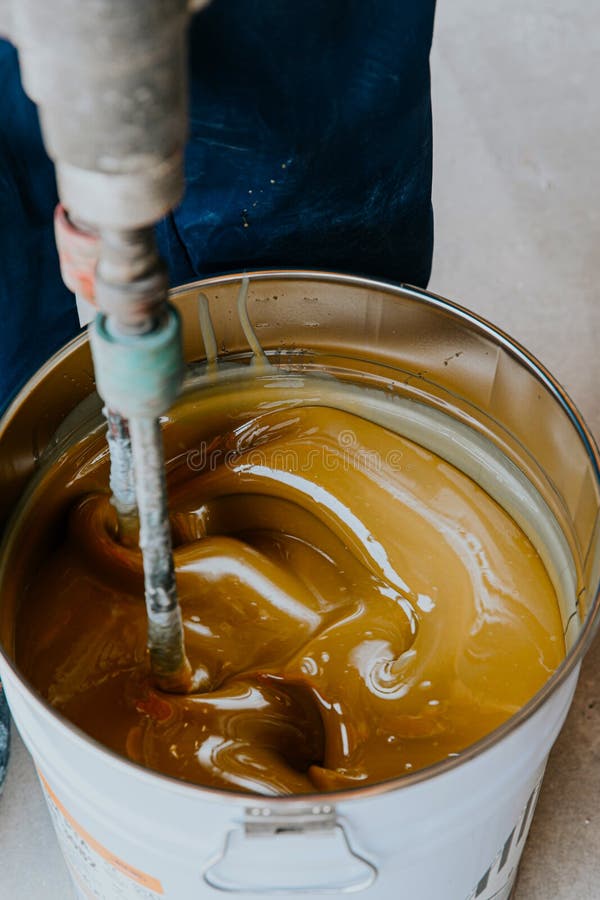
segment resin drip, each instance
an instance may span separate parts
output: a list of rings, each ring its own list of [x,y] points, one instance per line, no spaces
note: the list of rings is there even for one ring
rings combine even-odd
[[[269,372],[267,362],[187,393],[164,424],[175,566],[191,667],[204,673],[205,692],[180,697],[155,691],[149,679],[141,555],[118,542],[115,515],[108,501],[106,453],[96,433],[70,451],[39,483],[23,520],[24,535],[12,576],[21,599],[16,628],[16,658],[21,670],[54,707],[101,743],[145,766],[192,782],[270,794],[329,790],[390,779],[458,753],[505,721],[537,692],[565,656],[563,630],[554,588],[532,542],[498,504],[465,474],[395,431],[392,401],[388,423],[372,421],[357,392],[325,378]]]

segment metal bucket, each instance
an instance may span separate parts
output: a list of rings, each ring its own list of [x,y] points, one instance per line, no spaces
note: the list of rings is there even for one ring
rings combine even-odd
[[[0,671],[14,717],[35,762],[78,897],[195,900],[231,893],[243,899],[276,892],[301,898],[318,893],[359,892],[370,900],[508,900],[533,813],[547,757],[569,709],[583,655],[598,623],[600,560],[600,474],[598,453],[582,419],[552,377],[521,347],[473,314],[424,291],[331,274],[304,272],[251,274],[248,313],[273,363],[302,372],[318,370],[397,397],[406,414],[406,433],[428,443],[499,499],[535,542],[559,591],[568,652],[564,662],[538,694],[514,718],[459,756],[390,782],[335,794],[272,799],[193,786],[150,772],[104,749],[59,715],[29,687],[12,661],[14,606],[0,591]],[[82,334],[45,365],[16,398],[0,425],[0,519],[4,524],[35,473],[98,422],[100,404],[93,392],[93,374],[87,338]],[[249,352],[235,309],[239,276],[226,276],[175,290],[172,295],[184,318],[185,353],[189,362],[204,358],[196,300],[199,289],[206,293],[222,354],[237,359]],[[10,554],[17,518],[7,524],[3,560]]]

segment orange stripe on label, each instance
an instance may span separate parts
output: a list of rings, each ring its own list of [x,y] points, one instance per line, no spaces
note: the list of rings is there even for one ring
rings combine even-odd
[[[63,816],[80,837],[103,859],[126,876],[142,886],[159,894],[164,894],[162,883],[158,879],[154,878],[130,865],[112,853],[94,838],[74,819],[54,793],[41,771],[38,768],[38,774],[45,790],[52,801]]]

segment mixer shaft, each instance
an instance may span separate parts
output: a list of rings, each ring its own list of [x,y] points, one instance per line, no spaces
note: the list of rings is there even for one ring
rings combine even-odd
[[[162,440],[159,417],[167,411],[177,396],[182,379],[183,365],[179,318],[167,301],[167,280],[164,266],[157,253],[151,228],[131,231],[101,230],[101,248],[95,281],[99,314],[90,333],[98,390],[107,407],[109,447],[111,454],[111,484],[122,543],[134,544],[139,518],[139,541],[143,556],[150,662],[153,680],[163,690],[182,692],[191,689],[191,670],[185,654],[182,624],[174,573]]]
[[[129,426],[136,479],[136,489],[140,529],[140,545],[143,555],[146,604],[148,620],[148,644],[152,674],[157,685],[165,690],[183,692],[190,689],[191,670],[185,654],[182,622],[175,581],[164,469],[164,455],[160,423],[155,419],[137,417],[130,420]]]

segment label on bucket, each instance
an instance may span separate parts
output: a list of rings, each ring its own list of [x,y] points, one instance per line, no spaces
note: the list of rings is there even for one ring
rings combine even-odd
[[[533,817],[542,782],[543,769],[537,784],[529,798],[521,816],[504,844],[500,849],[493,863],[483,876],[468,900],[509,900],[515,880],[517,869],[524,845]]]
[[[165,895],[160,881],[130,865],[110,851],[88,833],[65,808],[49,786],[43,775],[38,771],[56,833],[67,864],[78,889],[83,896],[95,900],[154,900]]]

